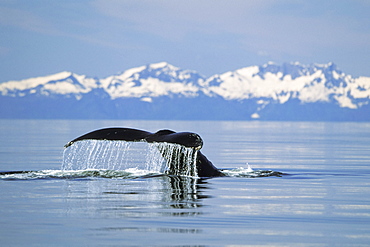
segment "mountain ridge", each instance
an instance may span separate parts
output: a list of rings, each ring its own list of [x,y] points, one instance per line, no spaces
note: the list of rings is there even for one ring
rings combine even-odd
[[[33,104],[33,110],[38,109],[46,102],[51,106],[61,109],[65,118],[87,117],[92,118],[132,118],[147,119],[164,117],[178,119],[234,119],[247,120],[254,119],[269,120],[274,114],[274,118],[319,121],[321,116],[320,108],[333,109],[328,113],[333,113],[332,119],[338,119],[342,121],[350,121],[358,119],[365,122],[370,120],[369,102],[370,96],[370,77],[361,77],[355,78],[342,72],[334,63],[304,65],[297,62],[291,63],[276,64],[272,62],[259,66],[244,67],[236,70],[214,75],[207,78],[193,70],[184,70],[165,62],[161,62],[129,69],[119,74],[100,79],[65,71],[51,75],[16,81],[11,81],[0,83],[0,99],[3,105],[13,102],[14,108],[0,111],[0,117],[5,118],[13,117],[20,118],[31,115],[24,111],[31,111],[27,105]],[[34,114],[34,118],[53,118],[58,116],[54,114]],[[79,110],[70,109],[70,115],[67,110],[62,107],[64,101]],[[303,109],[307,113],[304,117],[299,111]],[[270,109],[275,109],[278,113],[273,113]],[[166,112],[173,112],[168,117]],[[342,114],[351,116],[343,118]],[[229,115],[222,111],[230,111]],[[89,109],[88,105],[95,106]]]

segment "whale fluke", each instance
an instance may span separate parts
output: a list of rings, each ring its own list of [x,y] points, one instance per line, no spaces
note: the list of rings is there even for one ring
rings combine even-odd
[[[203,147],[203,140],[198,134],[190,132],[176,132],[171,130],[163,129],[165,130],[160,130],[155,133],[153,133],[141,130],[129,128],[105,128],[90,132],[74,139],[66,144],[64,147],[67,148],[72,145],[76,142],[84,140],[109,140],[114,141],[119,140],[133,142],[146,142],[150,143],[161,142],[177,144],[181,145],[188,148],[193,148],[197,152],[197,156],[196,163],[197,173],[199,177],[209,177],[224,176],[224,174],[219,171],[199,150]]]

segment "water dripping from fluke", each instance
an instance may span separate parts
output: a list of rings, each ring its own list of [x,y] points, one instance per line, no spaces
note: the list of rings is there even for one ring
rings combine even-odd
[[[163,142],[159,143],[133,142],[100,140],[83,140],[75,143],[64,150],[62,169],[63,171],[80,170],[97,170],[132,171],[136,170],[136,173],[157,174],[166,174],[170,175],[198,177],[196,166],[197,151],[192,148],[188,148],[177,144]]]

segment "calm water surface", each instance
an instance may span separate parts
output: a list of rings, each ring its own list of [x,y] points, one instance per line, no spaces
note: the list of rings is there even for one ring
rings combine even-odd
[[[0,171],[26,171],[61,170],[63,155],[63,145],[78,136],[95,129],[114,126],[122,126],[154,131],[165,128],[181,131],[192,131],[200,134],[204,141],[203,153],[220,169],[247,168],[247,162],[254,169],[279,171],[287,175],[259,178],[237,177],[226,177],[201,180],[187,177],[107,178],[97,176],[61,178],[0,179],[0,246],[370,246],[370,123],[254,122],[134,121],[78,121],[56,120],[0,120]]]

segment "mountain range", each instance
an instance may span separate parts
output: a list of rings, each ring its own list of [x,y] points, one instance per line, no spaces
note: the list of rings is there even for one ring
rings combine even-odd
[[[263,120],[306,121],[370,121],[370,77],[361,77],[355,78],[343,72],[333,63],[304,65],[299,63],[285,63],[281,65],[270,62],[261,66],[252,66],[211,76],[207,78],[195,71],[181,69],[165,62],[161,62],[130,69],[118,74],[101,79],[66,71],[47,76],[0,83],[0,118],[55,118],[78,119],[157,119],[190,120]]]

